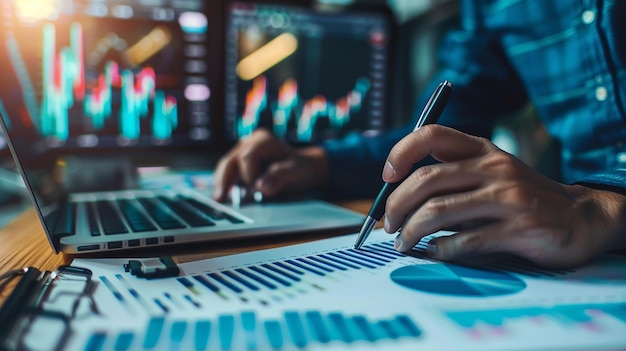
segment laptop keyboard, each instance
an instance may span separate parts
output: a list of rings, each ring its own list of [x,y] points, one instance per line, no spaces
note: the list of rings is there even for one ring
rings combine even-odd
[[[149,198],[101,200],[87,204],[89,226],[92,236],[125,234],[133,232],[143,232],[161,229],[168,230],[195,227],[215,226],[226,222],[236,224],[244,222],[240,219],[202,202],[180,196],[176,197],[158,196]]]

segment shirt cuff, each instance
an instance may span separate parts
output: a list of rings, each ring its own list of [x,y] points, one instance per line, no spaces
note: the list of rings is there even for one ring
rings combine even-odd
[[[575,182],[575,184],[579,184],[601,189],[606,190],[617,192],[626,195],[626,169],[617,169],[617,170],[595,174]]]

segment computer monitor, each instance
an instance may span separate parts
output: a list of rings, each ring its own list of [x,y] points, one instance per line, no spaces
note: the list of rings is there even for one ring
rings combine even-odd
[[[391,53],[393,34],[392,15],[384,8],[344,8],[325,11],[303,1],[229,1],[226,6],[225,41],[225,102],[224,109],[226,137],[233,142],[249,135],[258,128],[267,128],[277,136],[295,144],[308,144],[339,137],[351,132],[366,133],[378,133],[386,128],[389,99]]]
[[[220,87],[217,66],[219,42],[212,39],[220,36],[220,28],[208,18],[214,1],[192,0],[111,0],[3,0],[0,5],[0,68],[0,107],[14,142],[31,144],[35,155],[55,151],[61,154],[100,151],[138,150],[209,145],[214,137],[213,90]]]

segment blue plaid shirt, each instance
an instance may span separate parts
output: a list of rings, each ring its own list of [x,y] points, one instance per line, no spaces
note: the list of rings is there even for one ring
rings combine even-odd
[[[511,114],[531,102],[551,135],[561,144],[560,172],[564,183],[582,183],[596,187],[607,187],[626,194],[626,0],[469,0],[461,2],[461,29],[450,34],[441,46],[441,59],[445,69],[439,72],[418,103],[423,107],[428,96],[441,80],[448,79],[454,84],[452,96],[439,122],[468,133],[490,138],[497,118]],[[382,185],[381,170],[389,151],[394,144],[411,130],[414,120],[410,125],[372,137],[353,135],[323,144],[331,166],[331,190],[346,196],[373,196]]]

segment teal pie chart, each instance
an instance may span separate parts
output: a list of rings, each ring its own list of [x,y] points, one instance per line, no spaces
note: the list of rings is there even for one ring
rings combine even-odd
[[[513,294],[522,290],[527,286],[523,280],[505,272],[477,269],[469,267],[443,263],[423,264],[407,266],[396,269],[390,275],[391,280],[401,286],[415,290],[434,294],[479,297],[486,297]]]

